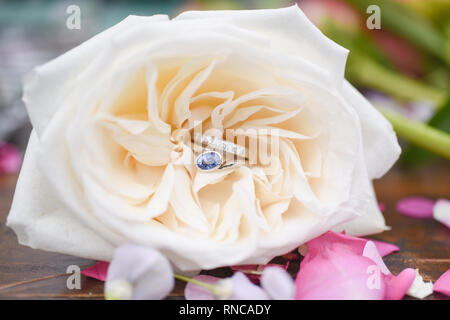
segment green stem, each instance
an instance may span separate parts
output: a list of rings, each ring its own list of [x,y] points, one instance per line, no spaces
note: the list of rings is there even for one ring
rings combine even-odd
[[[349,75],[360,84],[369,87],[374,88],[404,100],[419,101],[431,101],[434,105],[437,108],[442,105],[447,97],[447,91],[429,86],[421,82],[404,76],[388,69],[371,60],[360,55],[357,55],[353,52],[351,57],[352,59],[351,63],[348,68]]]
[[[409,142],[422,148],[442,156],[450,160],[450,134],[432,127],[426,124],[408,119],[397,112],[380,107],[379,109],[383,114],[392,124],[396,133],[402,138]]]
[[[215,285],[209,284],[195,279],[184,276],[177,274],[175,274],[174,277],[179,280],[192,283],[201,287],[203,287],[211,291],[213,293],[216,287]]]

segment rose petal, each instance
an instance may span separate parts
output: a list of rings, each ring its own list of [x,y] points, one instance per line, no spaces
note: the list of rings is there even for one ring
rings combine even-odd
[[[20,153],[17,148],[10,144],[6,143],[0,143],[0,174],[5,173],[13,173],[17,172],[20,168],[22,160]]]
[[[423,219],[425,218],[429,218],[433,217],[433,213],[434,201],[430,199],[422,197],[407,197],[397,202],[396,208],[398,212],[406,216]]]
[[[450,269],[449,269],[443,274],[442,274],[434,284],[433,289],[433,291],[441,293],[450,297]]]
[[[415,269],[408,268],[404,270],[398,275],[396,276],[391,275],[387,276],[385,280],[387,284],[386,288],[385,299],[388,300],[398,300],[402,299],[411,286],[416,276]]]
[[[287,272],[281,268],[277,267],[269,267],[264,269],[261,278],[261,284],[264,289],[270,296],[272,298],[276,300],[290,300],[294,299],[295,293],[295,285],[293,280]]]
[[[372,241],[374,243],[379,253],[382,257],[384,257],[394,252],[396,252],[400,250],[401,249],[397,246],[386,242],[375,240],[369,240]]]
[[[440,222],[446,226],[446,227],[450,228],[450,201],[446,199],[440,199],[438,200],[437,200],[433,208],[433,215],[434,219]]]
[[[215,298],[211,291],[208,289],[195,284],[189,282],[185,287],[184,291],[185,299],[188,300],[214,300]],[[198,275],[193,279],[210,284],[215,284],[222,279],[212,276],[206,275]]]
[[[372,241],[368,241],[365,246],[363,252],[363,257],[367,257],[377,264],[383,274],[387,275],[391,274],[387,267],[383,261],[381,256],[378,251],[376,246],[375,245]]]
[[[380,286],[371,290],[367,284],[367,282],[370,277],[368,270],[374,266],[378,276],[381,277],[381,273],[378,268],[371,259],[362,256],[363,249],[353,247],[348,245],[349,241],[338,234],[327,232],[327,233],[309,242],[308,243],[308,253],[302,261],[300,266],[300,270],[296,279],[296,300],[305,300],[317,299],[321,300],[336,299],[341,300],[354,299],[377,300],[383,299],[384,295],[384,284],[380,278],[378,282]]]
[[[384,212],[385,208],[385,204],[381,202],[379,202],[378,205],[380,211],[383,212]]]
[[[351,237],[333,232],[328,232],[323,235],[307,243],[308,251],[300,266],[300,270],[296,279],[296,299],[398,299],[402,298],[411,285],[415,277],[415,272],[411,269],[404,270],[396,277],[391,274],[383,262],[374,242],[363,239]]]
[[[104,261],[100,261],[88,268],[84,269],[81,273],[86,276],[89,277],[100,280],[101,281],[106,281],[108,268],[110,263]]]

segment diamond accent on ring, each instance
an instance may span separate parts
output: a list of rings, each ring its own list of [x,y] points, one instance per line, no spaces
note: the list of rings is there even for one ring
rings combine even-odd
[[[235,144],[231,142],[210,136],[199,134],[201,133],[196,133],[194,137],[195,137],[195,141],[206,145],[211,148],[216,149],[230,153],[235,154],[241,157],[245,157],[246,153],[246,151],[245,147]]]

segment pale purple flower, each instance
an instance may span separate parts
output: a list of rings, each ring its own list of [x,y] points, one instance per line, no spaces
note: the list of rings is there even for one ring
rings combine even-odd
[[[105,285],[105,299],[112,299],[155,300],[164,298],[172,291],[174,284],[174,276],[171,265],[167,259],[157,251],[151,248],[128,244],[116,249],[112,260],[109,267]]]

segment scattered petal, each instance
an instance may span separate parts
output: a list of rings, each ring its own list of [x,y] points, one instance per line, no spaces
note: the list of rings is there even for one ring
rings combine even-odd
[[[89,277],[102,281],[106,281],[108,269],[110,262],[100,261],[88,268],[84,269],[81,273],[86,276]]]
[[[5,173],[15,173],[19,171],[21,165],[22,159],[21,155],[18,149],[14,146],[8,143],[0,142],[0,174]]]
[[[428,296],[433,293],[433,283],[431,282],[425,282],[424,283],[423,278],[420,274],[418,269],[416,269],[416,275],[414,280],[412,284],[406,294],[412,297],[419,298],[417,299],[422,299]]]
[[[378,205],[380,211],[383,212],[385,211],[385,204],[381,202],[379,202]]]
[[[366,299],[370,300],[391,299],[401,299],[409,288],[415,277],[414,269],[406,269],[397,276],[392,275],[385,265],[377,248],[376,243],[368,240],[349,236],[330,231],[307,243],[308,253],[302,261],[295,283],[296,287],[296,299]]]
[[[382,257],[384,257],[394,252],[396,252],[400,250],[398,246],[385,242],[380,241],[376,240],[369,240],[372,241],[374,243],[379,253]]]
[[[212,292],[207,288],[188,282],[184,290],[185,300],[214,300],[215,298]],[[215,284],[222,279],[213,276],[205,275],[199,275],[193,278],[195,280],[210,284]]]
[[[415,270],[411,268],[407,268],[402,271],[396,276],[391,275],[387,276],[385,280],[386,284],[385,300],[398,300],[402,299],[411,286],[416,276]]]
[[[272,299],[279,300],[290,300],[294,299],[295,295],[295,285],[293,280],[287,272],[281,268],[277,267],[269,267],[264,269],[261,279],[261,284],[263,288],[269,295]]]
[[[436,202],[433,209],[433,215],[434,219],[440,222],[446,226],[446,227],[450,228],[450,201],[446,199],[440,199],[436,201]]]
[[[105,285],[105,296],[113,295],[117,289],[116,281],[124,281],[129,283],[132,287],[132,300],[152,300],[165,298],[171,291],[174,285],[174,275],[169,261],[157,251],[151,248],[129,244],[120,246],[115,250],[113,259],[110,264]]]
[[[410,217],[424,219],[433,217],[433,213],[434,201],[430,199],[422,197],[407,197],[397,202],[396,208],[399,213]]]
[[[450,269],[448,269],[445,273],[440,276],[438,280],[434,283],[433,290],[433,291],[438,292],[442,294],[446,295],[450,297]]]
[[[375,262],[376,264],[380,269],[383,274],[387,275],[391,274],[389,270],[382,259],[382,258],[375,245],[372,241],[368,241],[365,246],[363,252],[363,256],[368,258]]]

